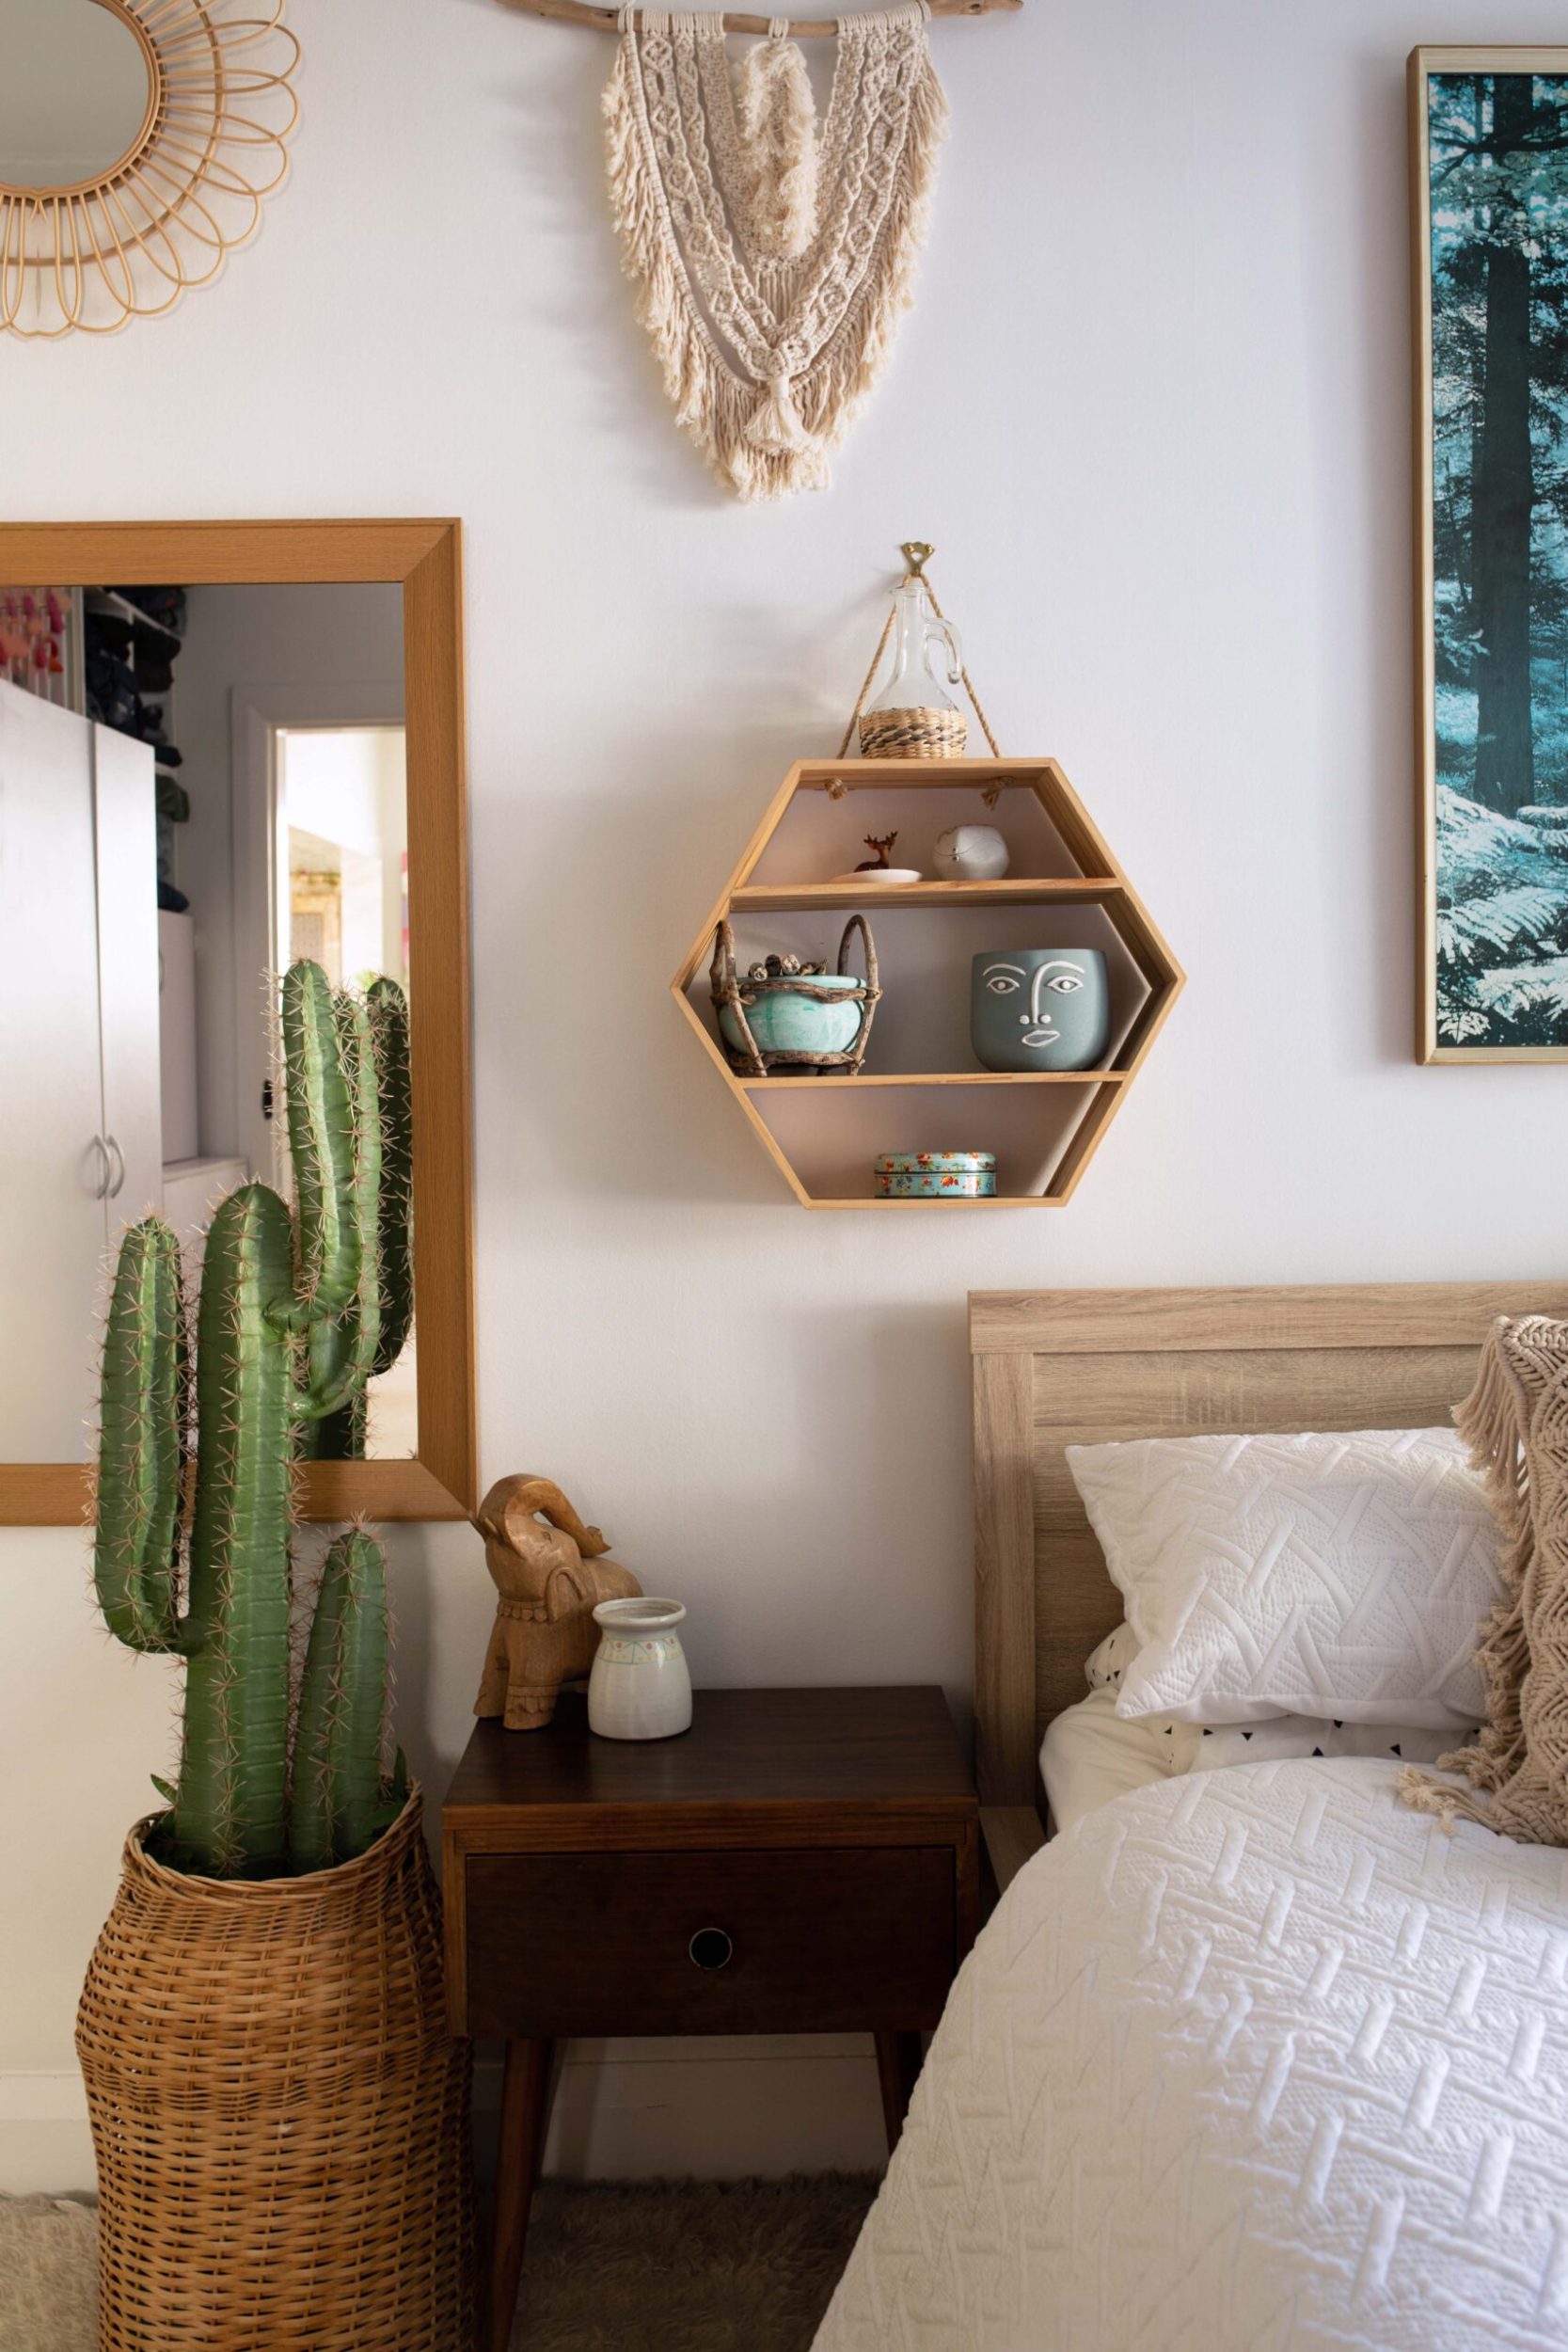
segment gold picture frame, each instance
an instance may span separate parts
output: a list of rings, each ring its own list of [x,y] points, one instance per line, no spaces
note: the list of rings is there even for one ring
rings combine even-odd
[[[460,525],[454,519],[395,519],[0,524],[0,588],[38,580],[182,580],[215,585],[393,581],[402,587],[407,794],[410,993],[418,1344],[418,1454],[414,1457],[309,1462],[298,1466],[298,1511],[305,1519],[442,1520],[468,1518],[477,1502],[468,878],[465,765]],[[81,1463],[0,1462],[0,1524],[77,1524],[93,1510],[93,1471]]]
[[[282,23],[284,0],[95,0],[133,34],[148,72],[148,97],[140,127],[126,151],[103,173],[57,188],[0,183],[0,328],[23,337],[53,339],[72,331],[112,333],[132,319],[166,311],[185,289],[211,279],[228,252],[256,229],[262,199],[281,183],[299,104],[290,80],[300,53],[296,38]]]
[[[1495,737],[1453,646],[1469,644],[1472,675],[1479,681],[1479,660],[1501,662],[1503,637],[1478,588],[1476,551],[1488,528],[1480,512],[1481,460],[1456,484],[1445,451],[1439,484],[1439,429],[1455,400],[1453,371],[1439,378],[1438,342],[1478,329],[1449,283],[1434,308],[1433,183],[1443,188],[1439,223],[1461,240],[1466,231],[1465,173],[1470,167],[1506,172],[1510,163],[1496,79],[1531,77],[1530,109],[1540,77],[1563,78],[1550,141],[1533,132],[1517,146],[1542,173],[1558,155],[1552,242],[1555,272],[1568,269],[1568,46],[1422,46],[1408,60],[1415,519],[1415,646],[1418,930],[1416,1057],[1423,1064],[1568,1062],[1568,796],[1558,805],[1537,806],[1539,777],[1527,801],[1481,771],[1481,747]],[[1482,895],[1467,853],[1446,864],[1439,827],[1439,789],[1446,782],[1465,785],[1464,757],[1475,767],[1449,837],[1492,828],[1499,891],[1512,880],[1525,962],[1512,968],[1503,901]],[[1531,748],[1525,769],[1534,775],[1534,679],[1541,630],[1534,589],[1513,593],[1513,692]],[[1438,124],[1433,128],[1433,79],[1464,76],[1475,110],[1472,137],[1454,131],[1454,91],[1438,91]],[[1495,323],[1485,284],[1467,295],[1489,339]],[[1561,945],[1561,1001],[1541,961]],[[1561,922],[1546,904],[1560,859],[1563,872]],[[1528,521],[1513,568],[1530,573]],[[1524,446],[1529,448],[1528,373],[1526,370]],[[1568,703],[1568,643],[1561,647],[1565,707]],[[1531,458],[1526,457],[1526,514],[1529,514]],[[1568,419],[1555,446],[1568,452]],[[1532,912],[1528,894],[1537,885],[1543,897]],[[1439,570],[1439,502],[1445,552]],[[1449,675],[1440,675],[1440,641]]]

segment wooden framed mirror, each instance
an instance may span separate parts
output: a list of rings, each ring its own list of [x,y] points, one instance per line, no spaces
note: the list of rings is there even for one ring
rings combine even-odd
[[[292,954],[312,953],[341,984],[396,968],[409,998],[413,1117],[414,1322],[409,1346],[372,1389],[365,1458],[306,1461],[299,1470],[304,1518],[466,1518],[476,1498],[468,916],[459,526],[454,520],[391,520],[0,525],[0,1281],[13,1340],[0,1391],[0,1524],[66,1524],[91,1515],[91,1478],[81,1431],[92,1413],[94,1305],[121,1227],[155,1205],[182,1231],[190,1268],[214,1200],[249,1177],[277,1178],[267,1025],[277,972]]]

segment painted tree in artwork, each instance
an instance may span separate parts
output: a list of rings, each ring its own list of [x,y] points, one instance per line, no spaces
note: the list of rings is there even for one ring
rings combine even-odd
[[[1471,504],[1473,610],[1476,635],[1477,739],[1474,795],[1482,805],[1511,816],[1533,799],[1533,755],[1530,696],[1530,564],[1533,498],[1530,426],[1531,272],[1528,182],[1535,112],[1532,76],[1512,73],[1495,78],[1490,125],[1480,152],[1492,167],[1481,242],[1485,291],[1479,430],[1476,438]]]
[[[1433,282],[1433,482],[1437,770],[1438,1018],[1442,1042],[1511,1045],[1568,1043],[1568,77],[1504,73],[1433,76],[1429,85]]]

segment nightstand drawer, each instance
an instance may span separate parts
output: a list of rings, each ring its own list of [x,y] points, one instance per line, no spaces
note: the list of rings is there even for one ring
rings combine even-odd
[[[509,2037],[930,2028],[938,2022],[957,1961],[955,1851],[946,1846],[768,1851],[688,1851],[469,1856],[464,1882],[469,2033]]]

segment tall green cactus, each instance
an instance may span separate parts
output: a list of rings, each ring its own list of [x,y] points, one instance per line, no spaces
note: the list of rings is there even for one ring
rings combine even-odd
[[[176,1573],[179,1552],[180,1511],[189,1411],[187,1389],[189,1359],[181,1258],[176,1236],[155,1218],[128,1231],[121,1247],[107,1325],[103,1370],[104,1406],[99,1483],[96,1565],[97,1589],[107,1625],[120,1642],[145,1651],[167,1651],[178,1646]]]
[[[208,1233],[198,1320],[196,1374],[197,1473],[189,1545],[189,1593],[180,1648],[187,1661],[183,1744],[172,1827],[175,1843],[219,1875],[273,1874],[285,1857],[289,1686],[292,1349],[269,1320],[268,1310],[293,1280],[293,1237],[287,1207],[267,1186],[251,1184],[224,1201]]]
[[[402,1356],[412,1324],[412,1129],[408,1016],[405,997],[394,980],[377,977],[367,991],[363,1004],[345,993],[335,1000],[342,1049],[361,1134],[379,1129],[374,1213],[362,1221],[373,1231],[379,1247],[364,1249],[357,1290],[334,1322],[323,1327],[320,1341],[324,1378],[332,1365],[351,1360],[373,1377],[387,1372]],[[365,1455],[368,1431],[368,1390],[361,1380],[347,1402],[304,1432],[301,1451],[314,1459],[358,1459]],[[370,1171],[361,1162],[361,1190]]]
[[[291,1488],[300,1433],[353,1407],[383,1346],[378,1216],[383,1145],[369,1013],[356,1001],[337,1000],[318,965],[294,964],[282,991],[286,1082],[298,1219],[266,1184],[249,1184],[222,1203],[206,1238],[193,1375],[176,1238],[152,1217],[124,1235],[109,1312],[103,1378],[96,1583],[109,1629],[135,1648],[179,1653],[187,1665],[182,1762],[168,1825],[170,1850],[183,1866],[223,1877],[325,1867],[373,1839],[399,1796],[381,1777],[387,1679],[386,1568],[379,1544],[358,1529],[329,1553],[302,1688],[301,1753],[290,1776]],[[195,1408],[195,1494],[186,1496],[186,1438]]]
[[[383,1556],[379,1546],[359,1528],[339,1536],[328,1549],[316,1603],[302,1680],[294,1756],[292,1839],[295,1867],[309,1871],[361,1852],[397,1815],[406,1790],[401,1753],[390,1792],[381,1775],[382,1726],[389,1668],[388,1625]]]
[[[413,1320],[413,1140],[409,1018],[406,998],[395,981],[379,977],[371,982],[366,1000],[374,1061],[383,1148],[380,1233],[382,1298],[380,1337],[372,1371],[378,1376],[396,1364],[407,1342]]]

